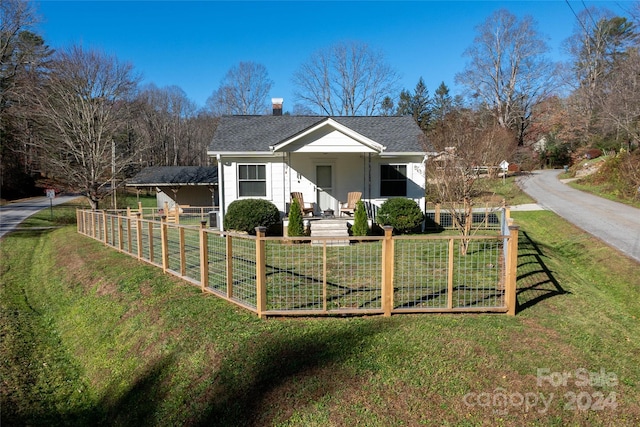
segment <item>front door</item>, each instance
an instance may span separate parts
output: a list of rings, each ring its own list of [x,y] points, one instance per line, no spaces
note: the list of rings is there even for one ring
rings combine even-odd
[[[327,209],[331,209],[335,210],[335,200],[333,196],[333,182],[332,165],[316,165],[316,176],[317,198],[317,204],[320,210],[323,211]]]

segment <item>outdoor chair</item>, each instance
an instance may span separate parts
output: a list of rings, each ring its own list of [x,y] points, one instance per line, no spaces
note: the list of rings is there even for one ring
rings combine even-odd
[[[291,198],[293,202],[294,198],[298,203],[300,207],[302,215],[305,216],[309,213],[313,214],[314,210],[313,203],[309,203],[305,204],[303,198],[303,194],[300,192],[291,192]]]
[[[356,207],[357,202],[360,201],[362,193],[360,192],[349,192],[347,198],[347,202],[340,202],[340,217],[344,213],[348,214],[353,215]]]

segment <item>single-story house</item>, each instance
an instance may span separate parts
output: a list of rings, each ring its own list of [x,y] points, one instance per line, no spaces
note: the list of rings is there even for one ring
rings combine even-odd
[[[388,198],[401,196],[411,198],[424,207],[425,187],[425,161],[427,153],[435,152],[428,145],[421,130],[412,117],[380,116],[339,117],[313,116],[290,116],[281,114],[281,100],[274,99],[274,115],[256,116],[224,116],[220,120],[207,153],[218,168],[218,183],[221,221],[230,203],[241,198],[260,198],[272,201],[284,215],[288,213],[292,192],[302,192],[305,203],[313,203],[315,216],[330,209],[337,213],[341,202],[346,202],[348,192],[361,192],[370,214]]]
[[[138,174],[128,180],[126,184],[128,187],[143,188],[152,188],[156,189],[157,205],[158,209],[162,209],[166,201],[171,208],[177,204],[185,206],[210,207],[218,206],[218,168],[214,166],[156,166],[142,169]]]

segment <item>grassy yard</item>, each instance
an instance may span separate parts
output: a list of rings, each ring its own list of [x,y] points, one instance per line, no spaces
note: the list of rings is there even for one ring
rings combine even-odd
[[[1,245],[0,343],[2,390],[2,425],[328,425],[343,426],[436,425],[580,425],[635,426],[640,424],[640,266],[548,212],[517,212],[512,215],[521,226],[518,277],[519,315],[423,315],[259,320],[255,316],[135,260],[76,233],[74,226],[18,232],[3,238]],[[46,210],[28,222],[37,228],[50,223]],[[64,224],[72,211],[56,209],[57,224]]]

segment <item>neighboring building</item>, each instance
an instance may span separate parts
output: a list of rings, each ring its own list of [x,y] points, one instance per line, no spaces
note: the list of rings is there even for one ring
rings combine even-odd
[[[303,192],[304,202],[313,202],[315,215],[329,209],[339,212],[339,201],[346,201],[348,192],[359,191],[370,210],[370,215],[385,199],[401,196],[411,198],[423,206],[425,193],[425,155],[435,151],[427,146],[423,132],[411,117],[334,117],[281,115],[281,101],[274,100],[274,116],[226,116],[221,118],[207,153],[218,168],[218,183],[221,217],[231,202],[243,198],[260,198],[272,201],[285,215],[288,211],[291,192]]]
[[[147,167],[135,176],[127,181],[126,186],[140,188],[154,188],[157,193],[157,207],[161,209],[166,201],[171,208],[176,205],[205,207],[210,206],[217,206],[218,169],[216,166],[200,167],[173,166],[165,167]]]

